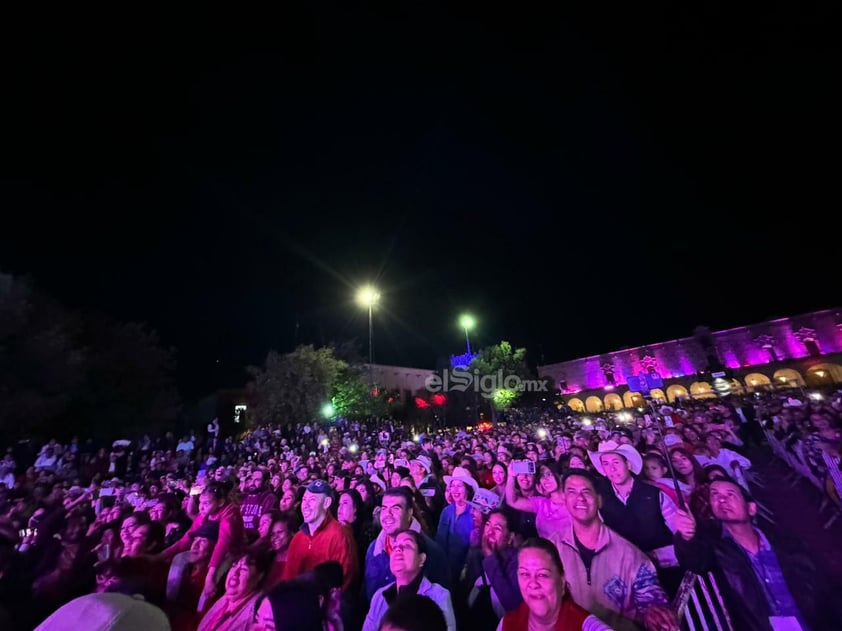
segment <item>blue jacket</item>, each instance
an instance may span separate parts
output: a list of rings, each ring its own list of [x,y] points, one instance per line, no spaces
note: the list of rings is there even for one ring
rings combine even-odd
[[[386,534],[381,530],[376,539],[369,545],[365,557],[365,567],[364,588],[366,600],[370,600],[376,591],[392,583],[396,580],[389,567],[389,558],[384,549]],[[430,538],[422,533],[427,549],[427,557],[424,567],[424,574],[430,581],[450,590],[451,581],[450,566],[443,550]],[[420,531],[420,524],[414,519],[410,527],[414,531]]]
[[[465,564],[470,544],[470,538],[473,527],[473,522],[469,506],[459,517],[455,517],[455,504],[450,504],[442,511],[436,534],[436,541],[444,551],[450,563],[451,569],[457,579]]]

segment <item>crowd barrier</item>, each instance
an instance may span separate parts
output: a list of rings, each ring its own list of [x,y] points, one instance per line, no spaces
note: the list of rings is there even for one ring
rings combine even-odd
[[[806,458],[803,451],[803,444],[800,440],[794,443],[791,449],[782,441],[776,438],[770,430],[764,430],[765,435],[774,455],[789,467],[791,472],[790,483],[792,486],[805,478],[820,494],[821,499],[818,508],[819,515],[829,508],[833,511],[830,519],[825,523],[824,528],[829,528],[842,514],[842,473],[839,469],[839,458],[823,452],[823,457],[828,473],[826,479],[822,480],[815,475]]]
[[[712,573],[701,575],[690,572],[686,572],[674,601],[674,605],[682,631],[736,631],[732,623],[717,582]]]

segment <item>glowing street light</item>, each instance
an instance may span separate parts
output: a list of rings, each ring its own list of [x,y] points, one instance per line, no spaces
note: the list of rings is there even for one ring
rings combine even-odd
[[[369,368],[371,385],[373,384],[373,307],[378,303],[380,296],[379,292],[372,285],[366,285],[359,290],[357,294],[357,301],[360,306],[368,309],[369,329]]]
[[[459,324],[465,331],[467,347],[467,352],[470,357],[471,354],[471,350],[469,334],[470,329],[474,328],[476,324],[475,318],[469,314],[462,314],[459,319]]]

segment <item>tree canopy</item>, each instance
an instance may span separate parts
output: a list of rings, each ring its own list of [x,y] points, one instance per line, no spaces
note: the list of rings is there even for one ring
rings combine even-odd
[[[120,432],[150,431],[175,420],[179,409],[179,400],[174,379],[175,360],[173,351],[163,348],[156,334],[141,323],[121,323],[105,316],[79,313],[67,309],[37,288],[27,279],[0,274],[0,430],[11,436],[63,437],[72,434],[104,436]]]
[[[512,406],[524,391],[517,385],[536,378],[526,362],[526,348],[514,349],[510,343],[504,340],[498,344],[482,348],[470,365],[470,369],[478,373],[483,394],[491,403],[495,410],[505,410]]]
[[[253,376],[248,388],[255,397],[255,406],[251,419],[255,423],[274,423],[323,421],[338,416],[350,418],[386,415],[394,412],[399,395],[379,388],[372,388],[367,375],[360,364],[351,364],[337,357],[337,350],[331,347],[315,348],[311,345],[303,345],[286,354],[270,351],[262,367],[249,367],[248,372]],[[340,354],[347,355],[340,347]]]

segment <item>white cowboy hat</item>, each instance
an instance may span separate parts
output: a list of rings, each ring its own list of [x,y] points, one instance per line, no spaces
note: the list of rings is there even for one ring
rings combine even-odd
[[[445,475],[444,478],[445,485],[449,487],[452,481],[460,481],[472,487],[475,493],[479,488],[478,483],[467,470],[461,467],[454,467],[452,475]]]
[[[635,474],[639,474],[643,466],[643,461],[641,455],[633,446],[625,444],[618,444],[617,442],[609,440],[600,443],[597,452],[589,452],[590,459],[594,467],[601,475],[605,475],[601,461],[601,456],[606,454],[613,453],[623,456],[628,462],[630,470]]]
[[[386,491],[386,483],[381,477],[376,474],[369,475],[369,480],[375,485],[380,487],[382,491]]]
[[[414,459],[410,461],[410,464],[418,464],[425,469],[427,473],[430,473],[432,468],[432,463],[429,457],[423,455],[419,455]]]

